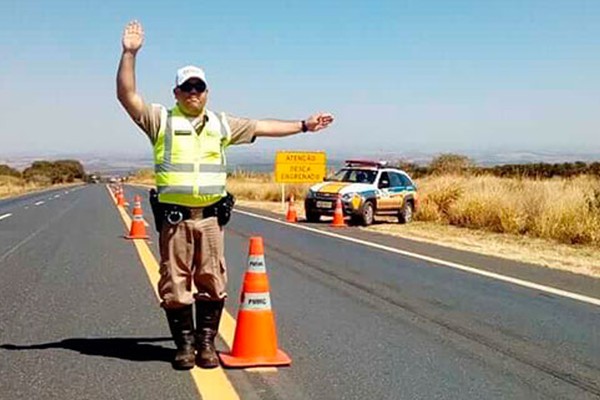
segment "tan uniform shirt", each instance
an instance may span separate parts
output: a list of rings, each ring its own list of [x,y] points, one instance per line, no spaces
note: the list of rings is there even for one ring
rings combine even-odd
[[[256,125],[257,121],[252,119],[240,118],[225,114],[225,117],[231,130],[231,136],[230,145],[252,143],[255,139]],[[141,129],[146,133],[153,145],[157,139],[160,127],[160,122],[161,110],[164,106],[157,104],[146,104],[139,121],[135,121]],[[202,129],[206,121],[199,117],[197,118],[188,118],[197,132]],[[209,118],[206,114],[204,118]]]

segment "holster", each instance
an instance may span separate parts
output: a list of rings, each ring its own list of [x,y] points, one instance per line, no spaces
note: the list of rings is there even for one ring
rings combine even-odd
[[[160,203],[156,189],[152,188],[149,193],[150,203],[154,218],[156,230],[160,232],[164,223],[173,223],[173,215],[181,216],[177,223],[184,220],[190,219],[191,213],[188,207],[177,205],[164,203]],[[227,192],[226,196],[214,204],[208,206],[203,209],[203,218],[213,217],[217,217],[218,224],[222,226],[226,225],[230,220],[232,211],[235,203],[235,198],[231,193]]]
[[[162,227],[164,220],[164,213],[163,204],[160,203],[158,199],[158,193],[156,189],[152,188],[149,192],[149,199],[155,223],[155,227],[157,232],[161,232]]]
[[[214,207],[214,212],[218,220],[219,226],[225,226],[229,222],[235,202],[235,197],[231,193],[227,192],[226,196],[210,207]]]

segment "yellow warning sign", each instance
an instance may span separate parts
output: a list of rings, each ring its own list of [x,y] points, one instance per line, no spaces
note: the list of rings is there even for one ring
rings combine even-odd
[[[277,152],[275,162],[275,181],[279,183],[313,183],[322,181],[326,174],[326,157],[325,152]]]

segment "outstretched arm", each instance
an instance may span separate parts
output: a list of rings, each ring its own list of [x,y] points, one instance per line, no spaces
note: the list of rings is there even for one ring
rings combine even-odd
[[[268,120],[257,120],[255,136],[272,137],[282,137],[301,132],[303,132],[303,121],[290,121]],[[319,113],[311,116],[304,121],[306,131],[315,132],[323,129],[327,127],[332,123],[334,119],[333,115],[326,113]]]
[[[131,117],[137,121],[142,115],[144,104],[142,98],[136,91],[135,76],[135,63],[136,55],[143,43],[144,34],[142,26],[138,21],[130,21],[125,28],[122,39],[122,45],[123,49],[117,75],[117,98]]]

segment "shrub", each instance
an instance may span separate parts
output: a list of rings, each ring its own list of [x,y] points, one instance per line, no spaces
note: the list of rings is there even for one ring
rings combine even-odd
[[[440,176],[427,178],[419,183],[422,206],[416,216],[417,220],[432,221],[476,229],[483,229],[499,233],[526,234],[537,237],[556,240],[563,243],[600,245],[600,179],[590,176],[583,176],[572,179],[557,178],[550,180],[514,179],[485,176],[476,177]]]
[[[22,175],[27,181],[40,180],[42,176],[47,178],[52,184],[73,182],[76,179],[81,180],[85,180],[85,172],[81,162],[74,160],[59,160],[54,162],[48,161],[34,161],[31,166],[25,169]]]
[[[457,174],[462,174],[469,171],[473,165],[472,161],[466,156],[452,153],[445,153],[433,158],[429,166],[430,173],[438,175]]]
[[[0,176],[4,176],[21,177],[21,173],[17,170],[5,164],[0,164]]]

